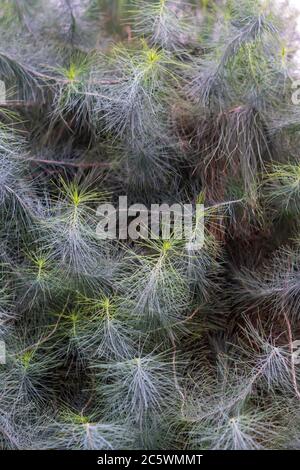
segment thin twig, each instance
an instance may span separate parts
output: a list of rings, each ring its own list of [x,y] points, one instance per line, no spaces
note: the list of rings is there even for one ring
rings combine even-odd
[[[31,108],[44,105],[45,103],[46,102],[36,101],[31,101],[13,100],[8,100],[10,101],[0,102],[0,108],[9,108],[7,109],[14,108]]]
[[[44,164],[60,166],[67,166],[79,168],[110,168],[113,164],[109,162],[83,162],[61,161],[51,160],[36,158],[30,158],[26,160],[39,164]]]
[[[300,401],[300,392],[298,388],[297,381],[296,371],[295,366],[293,348],[293,341],[292,330],[290,322],[286,313],[285,311],[284,314],[284,318],[287,326],[287,330],[289,342],[289,346],[291,358],[290,360],[291,364],[291,373],[293,385],[294,390],[297,397]]]
[[[176,361],[176,356],[177,352],[176,343],[173,333],[171,331],[170,335],[170,339],[172,344],[173,349],[172,360],[173,370],[174,384],[176,389],[181,397],[181,415],[184,416],[184,407],[186,399],[181,387],[180,387],[177,376]]]

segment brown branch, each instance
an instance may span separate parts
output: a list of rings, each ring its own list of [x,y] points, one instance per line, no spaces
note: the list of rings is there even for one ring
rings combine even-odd
[[[34,163],[61,166],[68,166],[78,168],[108,168],[112,167],[112,163],[106,162],[83,162],[61,161],[51,160],[36,158],[29,158],[28,160]]]

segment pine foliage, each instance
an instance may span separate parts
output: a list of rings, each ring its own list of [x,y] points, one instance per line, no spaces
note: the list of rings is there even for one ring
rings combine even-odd
[[[101,0],[0,0],[0,77],[7,97],[0,102],[0,338],[6,345],[6,363],[0,363],[0,449],[231,449],[235,450],[300,448],[300,367],[294,345],[300,337],[300,264],[299,243],[300,183],[299,143],[300,115],[292,100],[296,63],[291,44],[292,18],[279,12],[273,2],[254,0],[202,1],[174,0],[112,1]],[[187,249],[185,242],[161,237],[154,240],[101,240],[97,233],[97,206],[102,203],[115,204],[125,194],[130,204],[179,204],[203,202],[205,207],[204,245],[200,250]]]

